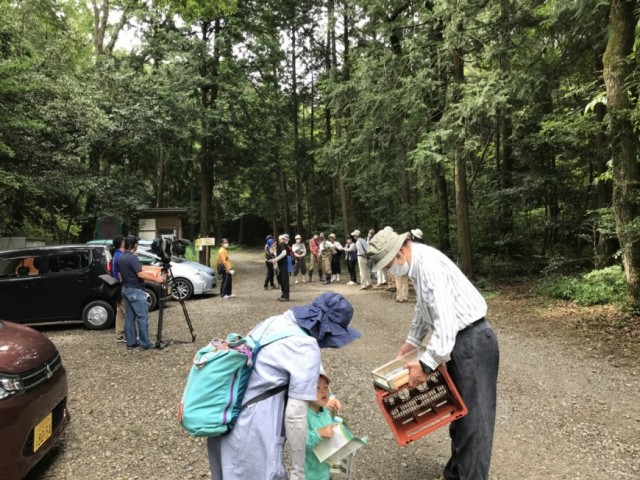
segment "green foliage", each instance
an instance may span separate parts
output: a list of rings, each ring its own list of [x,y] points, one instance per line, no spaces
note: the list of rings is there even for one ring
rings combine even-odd
[[[614,266],[592,271],[578,277],[565,276],[548,278],[541,282],[540,289],[542,293],[554,298],[573,301],[580,305],[613,304],[623,304],[628,298],[625,276],[621,266]]]

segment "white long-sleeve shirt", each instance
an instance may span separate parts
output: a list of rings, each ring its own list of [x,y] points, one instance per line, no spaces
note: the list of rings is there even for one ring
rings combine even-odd
[[[412,258],[408,275],[412,279],[417,297],[415,311],[407,341],[417,347],[421,344],[427,333],[433,332],[426,350],[420,360],[433,369],[448,359],[454,345],[457,333],[472,323],[484,317],[487,312],[487,306],[483,297],[456,265],[445,255],[436,249],[423,244],[412,243]]]

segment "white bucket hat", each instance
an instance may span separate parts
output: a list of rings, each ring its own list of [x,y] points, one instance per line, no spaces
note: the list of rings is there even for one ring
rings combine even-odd
[[[423,238],[423,233],[421,229],[412,229],[411,232],[412,235],[422,240]]]
[[[398,234],[392,231],[384,230],[380,230],[370,241],[367,248],[367,257],[372,260],[374,264],[372,270],[373,272],[377,272],[391,262],[402,246],[409,234],[409,232]]]

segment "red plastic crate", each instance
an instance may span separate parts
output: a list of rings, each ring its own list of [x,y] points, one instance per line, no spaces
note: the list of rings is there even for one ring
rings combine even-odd
[[[419,438],[466,415],[468,410],[454,384],[445,367],[441,364],[433,373],[428,376],[426,382],[416,387],[410,388],[406,385],[392,392],[375,387],[376,399],[379,407],[391,429],[397,442],[401,446],[405,446]]]

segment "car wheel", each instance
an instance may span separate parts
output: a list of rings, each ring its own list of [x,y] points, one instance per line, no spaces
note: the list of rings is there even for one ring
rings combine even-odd
[[[112,326],[114,322],[115,316],[114,307],[107,302],[102,300],[96,300],[91,302],[90,302],[83,308],[82,315],[82,319],[86,327],[91,330],[97,330],[106,329]]]
[[[191,283],[187,279],[180,277],[173,279],[172,292],[172,297],[176,300],[188,300],[193,294],[193,287]]]
[[[158,305],[158,297],[154,290],[150,288],[145,287],[145,295],[148,308],[148,311],[153,311]]]

